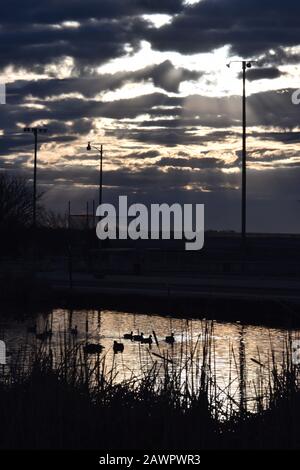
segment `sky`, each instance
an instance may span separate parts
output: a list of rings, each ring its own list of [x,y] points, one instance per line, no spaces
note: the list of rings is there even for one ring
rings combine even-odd
[[[38,161],[38,184],[46,205],[54,211],[65,212],[70,199],[73,213],[84,213],[87,201],[97,200],[99,157],[97,151],[86,151],[87,142],[104,146],[103,202],[116,202],[118,195],[127,195],[130,202],[149,203],[205,203],[205,229],[224,230],[239,230],[241,206],[241,63],[233,62],[230,68],[225,67],[228,62],[245,59],[253,60],[253,67],[247,71],[248,171],[248,230],[254,232],[300,233],[300,107],[292,103],[292,93],[300,87],[300,40],[299,29],[300,3],[293,0],[185,0],[27,0],[10,0],[0,17],[0,83],[6,83],[7,103],[0,106],[0,170],[33,178],[33,135],[23,133],[24,126],[46,126],[49,133],[40,137]]]

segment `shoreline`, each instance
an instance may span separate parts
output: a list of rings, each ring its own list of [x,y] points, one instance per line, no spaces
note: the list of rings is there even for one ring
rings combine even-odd
[[[240,322],[246,324],[262,325],[294,329],[300,326],[300,284],[297,280],[233,278],[209,277],[196,279],[179,277],[143,276],[108,276],[96,278],[92,276],[82,274],[74,275],[71,288],[66,273],[43,273],[21,285],[11,286],[19,291],[13,292],[5,291],[6,296],[0,300],[2,307],[17,309],[21,306],[23,311],[31,312],[43,308],[49,309],[56,308],[105,308],[139,313],[154,314],[186,318],[200,318],[228,322]],[[275,285],[274,289],[269,288],[270,282]],[[299,285],[299,294],[296,292]]]

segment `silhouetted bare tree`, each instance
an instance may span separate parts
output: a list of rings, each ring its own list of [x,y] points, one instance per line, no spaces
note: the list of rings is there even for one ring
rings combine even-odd
[[[44,225],[46,228],[57,229],[66,229],[68,226],[68,214],[66,213],[62,214],[54,212],[50,210],[46,212],[43,218],[44,220]]]
[[[32,223],[33,201],[32,203],[33,195],[32,187],[25,178],[13,176],[6,173],[0,173],[0,228],[6,230],[19,227],[29,227]],[[42,221],[44,212],[42,206],[38,203],[38,220]],[[41,194],[37,196],[39,200],[42,196]]]

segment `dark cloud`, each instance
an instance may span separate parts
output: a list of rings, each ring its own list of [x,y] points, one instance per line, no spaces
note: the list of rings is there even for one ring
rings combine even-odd
[[[158,127],[167,128],[194,128],[203,126],[208,127],[213,127],[218,128],[229,127],[234,125],[237,123],[229,115],[215,116],[208,114],[205,111],[202,116],[198,118],[190,118],[181,117],[173,119],[157,119],[150,121],[143,121],[140,123],[140,127],[154,128]],[[171,112],[172,114],[172,110],[169,110],[169,116]]]
[[[239,228],[240,200],[240,193],[239,188],[241,180],[240,173],[225,174],[218,169],[203,169],[191,171],[187,169],[171,168],[161,171],[159,166],[152,165],[135,171],[124,168],[119,168],[113,171],[105,171],[103,196],[105,201],[114,202],[120,194],[129,195],[129,202],[143,202],[147,204],[154,202],[189,202],[206,203],[206,228]],[[298,214],[299,185],[300,167],[263,171],[248,170],[248,230],[276,231],[283,232],[288,226],[290,231],[300,230]],[[86,201],[97,198],[98,173],[96,168],[87,167],[79,165],[59,167],[48,166],[39,169],[39,177],[40,187],[48,189],[44,199],[48,204],[66,210],[68,200],[72,199],[72,206],[80,211],[84,212],[86,207]],[[70,192],[70,184],[78,183]],[[187,187],[193,188],[188,191]],[[31,172],[27,170],[30,177]]]
[[[92,130],[97,131],[100,123],[102,135],[119,139],[121,151],[111,151],[104,172],[104,198],[109,201],[121,193],[136,197],[138,202],[196,201],[205,203],[208,223],[213,228],[239,228],[241,174],[236,171],[225,171],[240,166],[241,155],[232,144],[241,140],[241,96],[220,97],[193,95],[182,97],[177,94],[183,81],[198,81],[204,74],[176,66],[169,60],[133,71],[96,75],[96,67],[114,59],[132,55],[141,48],[141,41],[148,40],[158,51],[175,51],[187,54],[206,52],[228,45],[232,54],[258,59],[257,67],[248,71],[248,80],[275,79],[286,73],[280,67],[300,63],[299,52],[285,47],[299,45],[299,25],[300,4],[294,1],[264,0],[204,0],[192,6],[186,6],[182,0],[56,0],[49,2],[12,0],[1,10],[0,45],[0,69],[10,65],[25,72],[23,79],[8,85],[7,105],[1,107],[0,124],[5,134],[0,137],[0,170],[21,171],[32,179],[32,136],[21,133],[20,123],[46,122],[50,132],[42,138],[48,150],[52,148],[56,163],[47,162],[41,151],[39,161],[39,186],[48,190],[47,201],[55,207],[63,206],[68,199],[77,200],[84,208],[87,199],[97,196],[98,166],[85,165],[83,149],[68,155],[66,149]],[[291,103],[292,88],[254,93],[247,100],[248,133],[251,138],[248,154],[248,200],[249,228],[258,226],[278,230],[283,223],[278,217],[279,209],[291,229],[300,228],[293,220],[298,213],[291,201],[299,201],[299,153],[296,148],[300,141],[299,107]],[[159,92],[128,99],[100,100],[96,95],[121,88],[126,84],[152,82]],[[56,67],[66,56],[75,59],[70,78],[59,79]],[[169,23],[159,28],[143,15],[165,13],[171,15]],[[46,78],[30,82],[26,76],[28,71],[43,74]],[[187,151],[178,152],[177,146],[186,146]],[[223,152],[234,156],[229,160],[222,156]],[[189,153],[189,145],[193,146],[193,157]],[[202,147],[196,157],[195,146]],[[259,148],[263,141],[268,148]]]
[[[31,25],[22,29],[4,28],[0,29],[0,68],[11,64],[15,67],[33,68],[56,62],[60,58],[71,56],[78,64],[91,66],[100,64],[113,58],[119,57],[125,53],[125,47],[127,43],[139,41],[140,36],[139,31],[145,21],[133,17],[116,21],[109,20],[91,21],[82,24],[77,28],[70,28],[64,27],[56,29],[51,26]]]
[[[9,103],[22,103],[26,97],[31,96],[42,100],[48,97],[70,94],[71,93],[80,93],[86,98],[94,98],[98,93],[102,92],[115,90],[122,87],[127,83],[136,83],[144,81],[151,80],[155,86],[170,92],[178,93],[180,84],[184,81],[199,79],[203,73],[188,70],[184,68],[177,68],[168,60],[167,60],[158,65],[152,65],[136,71],[126,72],[120,72],[113,74],[86,74],[86,76],[74,77],[62,79],[42,79],[35,81],[18,80],[7,87]]]
[[[260,67],[264,67],[268,66],[275,67],[273,66],[291,65],[300,64],[300,53],[292,50],[287,50],[280,46],[273,50],[267,51],[258,59],[257,64]]]
[[[251,69],[247,71],[247,78],[250,82],[251,81],[266,79],[274,79],[278,78],[283,75],[286,75],[286,73],[281,71],[276,67],[265,67],[263,68],[257,68]],[[241,79],[241,75],[240,73],[240,77]]]
[[[0,169],[5,169],[9,171],[16,170],[18,170],[28,163],[28,162],[32,157],[32,155],[19,155],[19,156],[12,158],[6,158],[0,157]]]
[[[33,147],[33,137],[31,134],[19,133],[14,134],[5,134],[0,137],[0,155],[8,155],[12,154],[14,155],[21,152],[28,151],[28,148]],[[72,143],[76,140],[76,136],[66,135],[58,135],[54,137],[57,144],[62,143]],[[44,143],[53,143],[53,136],[48,134],[46,135],[43,134],[40,140]]]
[[[210,141],[225,141],[229,138],[238,137],[235,129],[229,129],[241,126],[241,97],[237,96],[216,98],[197,95],[193,95],[185,97],[171,97],[163,93],[153,93],[134,98],[117,100],[110,102],[89,99],[72,98],[56,99],[49,101],[43,109],[31,108],[7,104],[0,115],[0,125],[5,129],[6,139],[11,139],[11,149],[18,140],[7,131],[16,132],[16,123],[21,122],[29,125],[35,121],[49,120],[49,133],[45,138],[59,141],[75,139],[79,135],[85,135],[93,128],[94,118],[107,118],[113,120],[111,125],[106,124],[103,129],[108,136],[113,136],[125,140],[133,140],[150,144],[171,146],[192,144],[197,145]],[[291,98],[294,90],[289,89],[256,93],[248,97],[247,105],[248,109],[247,117],[250,135],[259,139],[268,139],[276,141],[298,142],[299,136],[296,129],[300,124],[299,106],[293,104]],[[279,128],[272,132],[251,130],[251,127],[262,127]],[[151,119],[138,122],[133,120],[138,117],[147,114],[151,115]],[[117,129],[114,124],[114,120],[120,120]],[[203,131],[202,127],[212,129],[212,132]]]
[[[211,168],[204,172],[198,172],[192,173],[188,168],[177,168],[171,167],[164,170],[157,164],[131,168],[121,167],[115,170],[105,170],[104,175],[104,186],[107,186],[107,191],[111,188],[118,188],[122,191],[131,192],[146,192],[150,194],[160,188],[172,188],[183,189],[188,185],[194,184],[210,190],[214,187],[225,191],[237,184],[239,180],[239,175],[232,175],[228,178],[221,172],[217,169]],[[39,184],[43,185],[56,186],[68,183],[76,183],[77,185],[98,187],[98,167],[84,166],[77,164],[59,164],[54,167],[51,165],[40,165],[39,172]],[[29,178],[32,174],[32,169],[28,168],[23,169],[27,174]]]
[[[163,145],[169,147],[175,147],[178,145],[195,145],[200,144],[202,140],[202,136],[195,133],[188,132],[183,129],[169,130],[171,129],[156,129],[155,132],[149,132],[149,130],[145,130],[138,128],[136,129],[121,129],[107,130],[106,134],[109,136],[114,136],[120,139],[126,139],[135,140],[144,143],[152,145]]]
[[[181,0],[85,0],[56,0],[48,2],[13,0],[2,9],[1,16],[0,43],[0,68],[9,65],[28,67],[39,69],[44,65],[55,62],[60,58],[68,56],[74,57],[78,67],[100,64],[110,59],[121,56],[125,53],[125,45],[130,44],[133,48],[137,48],[143,36],[143,31],[147,29],[150,22],[142,18],[143,14],[163,13],[174,14],[180,12],[183,8]],[[78,22],[77,28],[69,25],[72,21]]]
[[[126,155],[126,159],[130,158],[131,159],[138,159],[136,160],[145,159],[149,159],[156,158],[160,156],[160,153],[156,150],[148,150],[146,151],[134,152],[130,154]]]
[[[261,168],[270,168],[274,169],[283,168],[300,167],[300,151],[289,150],[289,151],[269,149],[263,149],[259,148],[247,152],[247,162],[252,163],[259,164]],[[237,152],[238,157],[241,157],[241,152]]]
[[[283,46],[299,45],[298,21],[300,6],[296,1],[288,0],[283,3],[279,0],[243,0],[204,0],[192,6],[184,6],[182,0],[103,0],[38,2],[33,0],[26,2],[14,0],[1,13],[0,48],[0,66],[11,64],[15,66],[36,67],[56,61],[61,57],[70,56],[74,58],[78,67],[89,67],[123,55],[127,44],[136,50],[143,39],[149,40],[156,49],[168,51],[173,50],[186,54],[211,51],[225,45],[230,45],[232,52],[245,56],[265,56],[258,59],[266,64],[271,61],[267,58],[270,49],[274,49],[283,58],[284,53]],[[160,28],[155,28],[142,14],[166,13],[174,16],[172,22]],[[67,21],[79,21],[78,28],[68,26]],[[171,88],[167,78],[164,82],[164,87]]]
[[[300,12],[300,4],[292,0],[283,1],[279,0],[227,0],[202,0],[202,1],[185,9],[175,17],[174,21],[157,30],[153,28],[148,31],[148,36],[154,47],[159,50],[174,50],[186,54],[208,52],[225,45],[230,45],[232,52],[245,57],[251,57],[279,46],[294,46],[300,43],[298,31],[298,20]]]
[[[193,157],[182,158],[178,157],[164,157],[159,160],[158,165],[163,167],[165,166],[169,167],[169,166],[181,168],[202,169],[212,169],[223,168],[227,166],[225,161],[222,158],[204,157],[197,158]]]
[[[285,144],[291,144],[300,143],[300,132],[298,131],[289,132],[285,131],[280,131],[282,132],[254,132],[251,134],[253,138],[254,137],[265,140],[276,141]]]
[[[171,61],[166,61],[152,69],[151,77],[155,86],[160,87],[170,92],[178,93],[179,86],[183,81],[192,80],[196,80],[200,78],[203,74],[198,72],[189,71],[183,68],[173,68]]]
[[[188,203],[204,203],[206,208],[206,228],[223,229],[239,229],[240,199],[239,187],[241,182],[241,173],[227,174],[223,173],[220,168],[194,168],[193,172],[186,168],[164,168],[163,172],[158,164],[137,169],[119,168],[113,171],[105,169],[103,197],[106,202],[116,202],[119,195],[128,195],[129,203],[136,202],[148,204],[153,203],[171,203],[175,202]],[[259,171],[248,169],[248,229],[254,231],[275,231],[280,232],[285,231],[296,232],[300,230],[298,210],[300,167],[293,168],[279,168],[275,170]],[[97,168],[80,165],[59,165],[55,167],[51,165],[39,167],[39,189],[46,189],[45,200],[47,205],[66,211],[68,200],[72,200],[72,210],[77,213],[85,213],[86,207],[86,202],[97,198],[98,184],[98,175]],[[23,174],[32,177],[32,170],[29,166]]]
[[[183,4],[182,0],[84,0],[51,0],[51,2],[42,2],[38,0],[28,0],[25,2],[21,0],[11,0],[6,6],[1,13],[1,21],[5,24],[26,23],[35,24],[56,24],[67,20],[78,21],[83,21],[90,18],[98,18],[113,19],[121,17],[135,16],[145,14],[162,13],[173,14],[178,13],[183,9]]]

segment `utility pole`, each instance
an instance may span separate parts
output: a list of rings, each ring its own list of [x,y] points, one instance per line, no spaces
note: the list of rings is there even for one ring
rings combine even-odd
[[[36,208],[37,180],[37,154],[38,136],[37,129],[36,127],[33,131],[34,135],[34,176],[33,195],[33,227],[36,228]]]
[[[99,207],[102,203],[102,190],[103,184],[102,186],[103,168],[103,145],[101,145],[100,148],[100,170],[99,187]]]
[[[243,123],[242,125],[243,129],[242,142],[242,244],[244,249],[246,245],[247,215],[247,205],[246,201],[247,197],[247,156],[246,137],[247,139],[246,130],[247,120],[246,111],[246,68],[251,66],[250,62],[243,61],[242,65],[243,71],[243,88],[242,111],[242,119]]]
[[[99,153],[99,158],[100,156],[99,163],[99,207],[102,203],[102,195],[103,181],[102,183],[103,175],[103,145],[100,145],[100,148],[96,146],[91,144],[91,142],[88,142],[87,149],[87,151],[91,151],[93,149],[97,150]]]
[[[24,132],[29,132],[33,133],[34,137],[34,167],[33,188],[33,216],[32,225],[35,230],[36,227],[36,215],[37,209],[36,211],[37,193],[37,164],[38,142],[38,134],[47,132],[47,128],[31,127],[33,128],[27,127],[25,129],[24,127]]]
[[[247,134],[247,125],[246,102],[246,74],[247,68],[251,68],[254,61],[239,60],[237,61],[231,61],[226,67],[230,68],[232,62],[237,62],[242,64],[242,81],[243,85],[242,98],[242,186],[241,190],[242,194],[241,215],[241,229],[242,247],[244,251],[246,247],[247,231],[247,148],[246,144]]]

